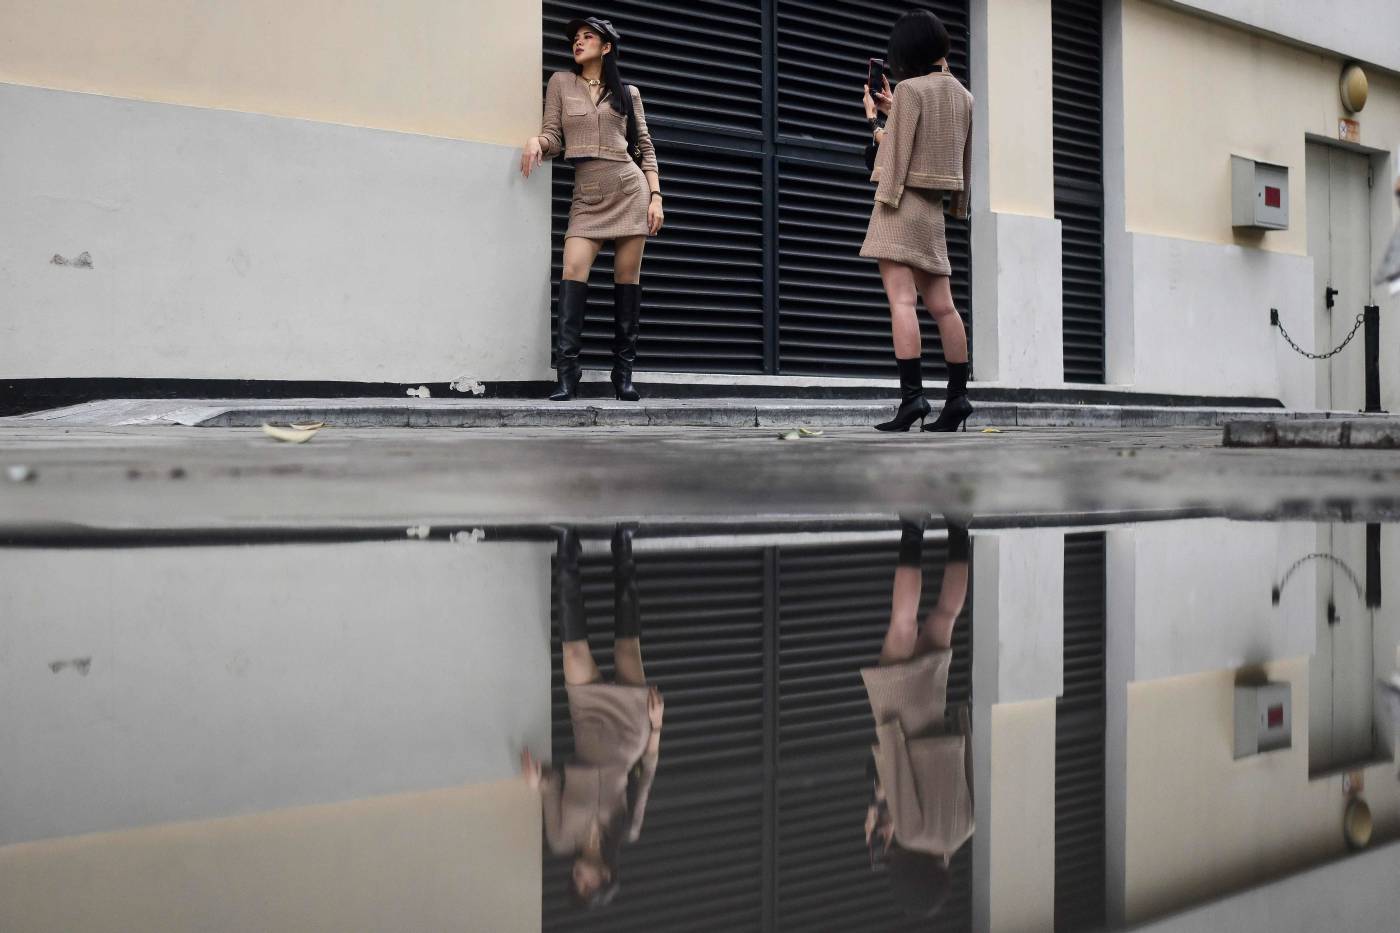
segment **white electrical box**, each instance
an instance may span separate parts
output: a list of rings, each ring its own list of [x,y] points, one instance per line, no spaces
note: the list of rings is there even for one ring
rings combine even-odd
[[[1238,759],[1263,752],[1291,748],[1291,684],[1272,682],[1253,686],[1237,685],[1235,689],[1235,742],[1234,757]]]
[[[1232,225],[1237,228],[1268,230],[1284,230],[1288,228],[1289,207],[1288,168],[1232,155]]]

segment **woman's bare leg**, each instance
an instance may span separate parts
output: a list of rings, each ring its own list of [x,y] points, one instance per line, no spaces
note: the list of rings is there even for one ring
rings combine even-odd
[[[601,674],[593,657],[587,641],[563,642],[563,663],[565,682],[570,685],[577,685],[593,683],[601,679]]]
[[[617,683],[633,686],[642,686],[647,683],[643,666],[639,638],[617,638],[614,643],[614,661]]]
[[[602,245],[602,241],[576,236],[566,238],[564,242],[563,259],[563,278],[570,281],[587,282],[593,265]]]
[[[896,358],[904,360],[918,358],[921,354],[921,341],[916,307],[918,294],[915,272],[911,267],[891,260],[880,259],[879,267],[889,305],[893,346]]]
[[[954,625],[965,604],[969,577],[969,564],[964,561],[946,563],[937,603],[927,616],[919,634],[916,652],[921,655],[937,650],[944,650],[951,647]]]
[[[635,284],[639,282],[643,255],[647,239],[645,234],[618,238],[615,243],[614,281],[619,284]]]
[[[953,301],[949,276],[937,275],[921,270],[911,270],[912,276],[917,280],[919,292],[939,329],[945,361],[949,363],[963,363],[969,360],[968,344],[965,327]]]

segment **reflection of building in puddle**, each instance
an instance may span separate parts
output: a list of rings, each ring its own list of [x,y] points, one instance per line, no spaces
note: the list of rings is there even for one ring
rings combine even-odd
[[[634,551],[646,679],[664,695],[664,735],[639,834],[621,853],[622,888],[605,911],[578,910],[568,896],[572,857],[545,853],[540,799],[517,778],[520,749],[530,746],[561,769],[578,760],[558,630],[550,621],[556,529],[485,526],[468,548],[450,543],[458,528],[266,546],[6,548],[0,570],[6,626],[0,636],[0,705],[24,715],[0,717],[0,918],[28,929],[184,928],[195,914],[227,927],[348,928],[347,917],[397,917],[378,926],[435,927],[465,915],[501,918],[490,929],[791,928],[916,929],[861,837],[872,796],[871,751],[891,722],[864,682],[899,619],[929,619],[956,561],[945,524],[935,519],[900,582],[900,535],[893,518],[727,527],[640,526]],[[1356,882],[1396,868],[1400,813],[1390,714],[1376,702],[1375,680],[1394,674],[1400,623],[1395,604],[1365,605],[1372,578],[1400,579],[1396,527],[1381,528],[1372,554],[1365,526],[1187,521],[1031,528],[1003,520],[973,523],[967,596],[943,644],[904,663],[934,664],[933,692],[968,721],[903,731],[963,741],[969,816],[970,839],[951,847],[935,929],[1086,929],[1206,910],[1197,928],[1246,927],[1264,889],[1282,904],[1325,906],[1343,927],[1360,929],[1398,895]],[[610,524],[581,527],[578,589],[592,654],[605,681],[616,679],[617,576]],[[1289,747],[1235,759],[1235,686],[1252,676],[1287,685],[1293,719]],[[1330,867],[1346,850],[1341,827],[1354,774],[1374,825],[1372,848]],[[917,789],[921,820],[932,798],[947,782]],[[898,767],[875,765],[886,799]],[[1336,559],[1311,561],[1280,585],[1298,559],[1317,552]],[[923,570],[909,613],[912,565]]]

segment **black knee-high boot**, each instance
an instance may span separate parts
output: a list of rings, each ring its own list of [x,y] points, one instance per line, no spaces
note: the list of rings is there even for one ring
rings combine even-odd
[[[927,516],[912,517],[900,516],[901,536],[898,559],[898,566],[909,566],[918,568],[922,566],[922,550],[927,520]]]
[[[571,400],[575,395],[581,376],[582,366],[579,358],[581,350],[582,338],[588,291],[588,283],[561,279],[557,295],[558,327],[556,337],[554,363],[557,375],[557,386],[549,398],[553,401]]]
[[[614,605],[614,638],[639,638],[641,633],[641,623],[635,561],[633,555],[633,538],[638,525],[628,523],[616,525],[611,544],[613,563]]]
[[[875,426],[877,430],[888,432],[906,432],[915,420],[922,421],[930,411],[930,406],[924,396],[922,377],[922,363],[921,356],[909,359],[897,359],[900,382],[901,398],[900,404],[893,419]]]
[[[636,283],[617,283],[614,287],[614,301],[615,331],[612,345],[613,363],[611,378],[617,399],[627,401],[640,401],[640,395],[631,382],[635,361],[640,322],[641,286]]]
[[[588,629],[584,606],[580,565],[581,545],[577,532],[572,528],[562,528],[557,534],[554,595],[556,618],[562,642],[588,641]]]

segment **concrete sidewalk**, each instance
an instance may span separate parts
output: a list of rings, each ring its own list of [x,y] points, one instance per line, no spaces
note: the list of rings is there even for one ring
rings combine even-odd
[[[338,427],[366,428],[401,427],[506,428],[599,427],[869,427],[892,416],[894,401],[848,400],[794,400],[741,398],[649,399],[636,403],[589,399],[557,404],[540,400],[347,398],[343,399],[165,399],[121,399],[101,401],[0,419],[0,425],[19,427],[100,427],[173,425],[207,427],[255,427],[264,423],[321,422]],[[1071,427],[1120,428],[1218,427],[1234,422],[1291,422],[1375,417],[1352,412],[1295,411],[1279,408],[1251,408],[1066,404],[977,401],[969,427]],[[940,401],[931,397],[936,412]]]

